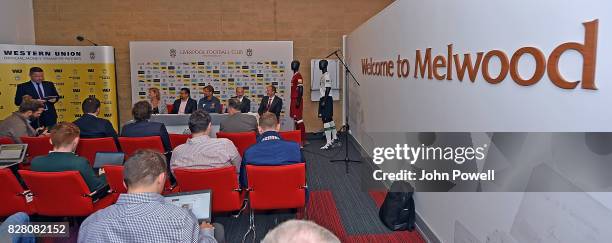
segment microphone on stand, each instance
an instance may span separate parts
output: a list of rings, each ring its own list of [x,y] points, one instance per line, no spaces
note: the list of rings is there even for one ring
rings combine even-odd
[[[95,46],[98,46],[98,44],[84,37],[79,35],[80,36],[76,36],[76,38],[79,42],[86,41],[90,43]]]
[[[327,54],[326,59],[334,55],[341,50],[339,49],[336,50],[328,55]]]

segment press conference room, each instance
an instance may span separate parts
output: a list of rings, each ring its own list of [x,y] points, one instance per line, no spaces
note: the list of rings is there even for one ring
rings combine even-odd
[[[265,243],[440,242],[612,242],[612,176],[612,113],[608,112],[612,99],[612,53],[611,2],[603,0],[570,1],[400,0],[184,0],[180,1],[140,0],[1,0],[0,9],[0,242],[261,242]]]

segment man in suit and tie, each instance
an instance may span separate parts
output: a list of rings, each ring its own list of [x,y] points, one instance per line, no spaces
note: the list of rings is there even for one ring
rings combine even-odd
[[[242,113],[246,113],[250,112],[251,108],[251,102],[248,98],[244,96],[244,88],[242,87],[237,87],[236,90],[236,97],[232,97],[236,99],[237,99],[240,104],[240,112]]]
[[[97,98],[93,97],[89,97],[83,101],[82,106],[83,115],[79,118],[73,122],[80,130],[80,138],[97,138],[112,137],[115,141],[117,145],[119,145],[117,137],[117,134],[110,121],[99,117],[101,103]]]
[[[44,103],[45,109],[41,116],[39,117],[38,122],[33,122],[33,127],[45,127],[50,128],[57,123],[57,113],[54,105],[59,99],[59,95],[53,83],[49,81],[44,81],[44,71],[39,67],[32,67],[29,71],[30,81],[17,85],[17,88],[14,102],[16,106],[20,105],[24,98],[28,97]]]
[[[281,111],[282,111],[283,102],[281,98],[277,96],[276,95],[276,87],[272,85],[266,87],[266,94],[268,95],[263,97],[258,110],[258,114],[261,116],[262,114],[266,112],[270,112],[276,115],[277,119],[278,120],[279,120]]]
[[[197,103],[195,99],[190,98],[190,92],[189,88],[181,88],[180,93],[180,98],[174,101],[172,111],[169,112],[172,114],[190,114],[197,110]]]

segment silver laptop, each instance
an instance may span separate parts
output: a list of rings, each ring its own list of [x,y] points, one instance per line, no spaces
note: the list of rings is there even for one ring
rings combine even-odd
[[[168,202],[180,207],[191,210],[196,217],[200,223],[205,222],[211,223],[212,204],[212,194],[211,190],[199,190],[201,191],[184,192],[166,195],[165,198],[166,202]]]
[[[0,146],[0,168],[5,168],[21,162],[23,161],[26,155],[27,148],[27,144],[5,144]]]
[[[94,162],[93,168],[96,169],[101,168],[105,165],[123,165],[125,156],[124,153],[120,152],[97,152],[95,157]]]

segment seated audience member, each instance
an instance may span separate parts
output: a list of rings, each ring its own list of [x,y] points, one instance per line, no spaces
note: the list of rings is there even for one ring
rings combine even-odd
[[[214,88],[212,85],[208,85],[203,88],[204,97],[199,100],[198,104],[198,108],[200,111],[200,109],[210,113],[221,113],[222,111],[220,100],[216,97],[214,95]]]
[[[121,137],[137,137],[160,136],[165,150],[167,152],[172,151],[171,147],[170,140],[166,127],[163,123],[155,122],[151,122],[147,121],[151,118],[152,112],[152,107],[150,103],[146,101],[139,101],[133,106],[132,112],[135,122],[124,125],[121,130]]]
[[[67,122],[59,122],[51,131],[50,137],[53,149],[47,156],[39,156],[33,159],[31,163],[31,170],[41,172],[52,172],[75,171],[79,171],[84,180],[91,192],[107,186],[107,182],[105,176],[98,177],[89,163],[85,158],[77,156],[74,152],[79,142],[79,128],[74,124]]]
[[[250,112],[251,108],[251,102],[248,98],[244,96],[244,88],[242,87],[237,87],[235,91],[236,92],[236,96],[231,98],[236,98],[240,103],[240,110],[242,113],[246,113]]]
[[[20,225],[26,225],[30,223],[30,219],[29,215],[23,212],[18,212],[5,219],[0,226],[0,242],[25,243],[35,243],[37,238],[32,234],[28,234],[26,229],[26,233],[14,234],[9,233],[9,227],[13,226],[14,227]]]
[[[276,115],[273,113],[267,112],[260,115],[258,128],[260,135],[257,143],[248,148],[245,152],[240,173],[240,180],[243,186],[246,186],[246,165],[286,165],[290,164],[301,163],[304,161],[299,144],[292,141],[283,140],[280,136],[279,132],[280,128]]]
[[[325,228],[311,221],[301,220],[287,220],[268,232],[262,241],[262,243],[283,243],[288,242],[311,243],[340,243],[340,240],[331,232]]]
[[[203,223],[198,226],[198,221],[193,213],[187,209],[179,207],[165,201],[164,197],[160,194],[163,190],[167,175],[166,163],[163,154],[150,150],[139,150],[124,163],[124,180],[127,187],[127,193],[120,195],[116,203],[91,215],[81,224],[78,236],[78,242],[210,242],[224,241],[222,225]]]
[[[254,115],[244,114],[240,111],[241,104],[236,98],[228,99],[228,116],[220,124],[220,131],[225,132],[250,132],[252,131],[257,132],[257,119]]]
[[[161,101],[161,96],[160,91],[157,87],[153,87],[148,89],[148,95],[149,101],[152,107],[152,113],[155,114],[167,114],[168,112],[167,107],[165,103]]]
[[[42,113],[44,109],[43,103],[34,100],[28,99],[30,100],[25,100],[21,103],[17,112],[14,112],[3,120],[0,124],[0,136],[4,136],[9,137],[16,143],[22,143],[20,137],[34,137],[43,131],[43,135],[47,135],[43,127],[36,129],[32,128],[30,124],[30,119],[35,119],[39,117]]]
[[[171,114],[190,114],[197,110],[197,104],[196,100],[191,98],[190,95],[190,90],[187,88],[181,88],[180,93],[180,98],[174,101],[173,108],[171,112]]]
[[[83,101],[82,106],[83,115],[79,118],[73,122],[80,130],[80,138],[100,138],[109,137],[113,137],[118,145],[117,134],[110,121],[99,117],[98,116],[100,112],[100,107],[101,103],[97,98],[93,97],[89,97]]]
[[[189,128],[192,133],[192,137],[186,143],[176,147],[172,154],[171,163],[172,168],[204,169],[231,166],[235,166],[237,173],[240,169],[241,157],[235,146],[229,139],[223,138],[210,138],[209,135],[211,131],[211,118],[209,114],[202,110],[197,110],[189,117]]]

